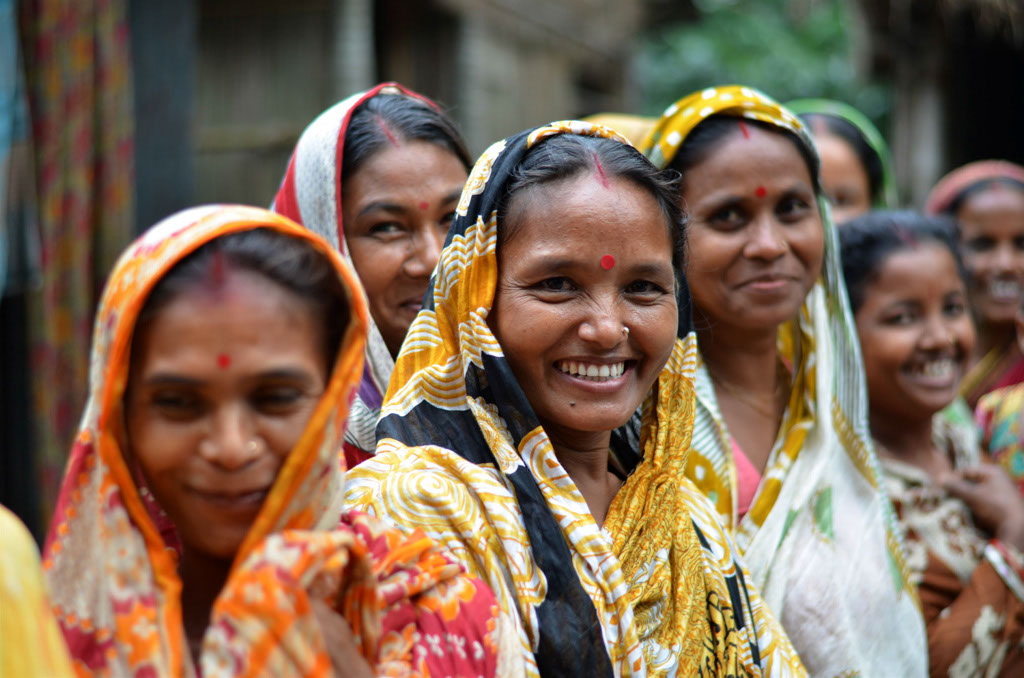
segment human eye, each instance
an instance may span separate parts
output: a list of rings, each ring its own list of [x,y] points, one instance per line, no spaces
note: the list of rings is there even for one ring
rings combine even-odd
[[[667,293],[664,287],[650,280],[635,280],[627,285],[625,289],[626,294],[634,296],[649,297],[657,297]]]
[[[573,291],[576,286],[570,278],[562,276],[545,279],[536,284],[535,288],[542,293],[557,294],[566,294]]]
[[[914,323],[918,315],[909,309],[900,309],[887,314],[883,319],[883,324],[891,326],[906,326]]]
[[[1018,236],[1013,239],[1014,248],[1018,250],[1024,251],[1024,235]]]
[[[192,392],[173,389],[175,390],[158,390],[153,392],[150,401],[152,406],[161,414],[169,419],[182,420],[193,418],[201,413],[203,404],[201,397]]]
[[[793,220],[801,218],[807,214],[810,208],[809,201],[799,196],[790,195],[783,198],[779,203],[776,211],[781,217]],[[836,206],[844,206],[849,204],[849,200],[842,195],[837,195],[835,203]]]
[[[967,248],[976,252],[983,252],[991,250],[995,247],[995,241],[993,238],[986,236],[979,236],[979,237],[968,239],[966,243]]]
[[[439,224],[446,233],[449,230],[456,216],[456,212],[453,210],[444,215],[444,217],[440,220]]]
[[[273,385],[257,388],[252,394],[251,401],[258,410],[271,414],[289,412],[304,399],[305,393],[302,389],[296,386],[284,385]]]
[[[944,305],[943,310],[945,314],[951,317],[958,317],[964,315],[967,311],[967,307],[965,301],[958,296],[957,297],[947,299]]]
[[[400,222],[394,221],[381,221],[372,225],[369,230],[370,235],[377,238],[388,240],[401,236],[405,230]]]
[[[741,227],[745,220],[745,216],[741,209],[735,205],[728,205],[713,212],[707,220],[709,224],[718,229],[723,230],[732,230]]]

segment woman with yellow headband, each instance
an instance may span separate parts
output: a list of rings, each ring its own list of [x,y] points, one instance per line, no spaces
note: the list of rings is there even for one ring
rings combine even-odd
[[[889,501],[879,486],[879,470],[868,431],[863,369],[839,265],[836,234],[819,182],[819,158],[800,119],[762,94],[746,87],[726,86],[696,92],[671,105],[645,140],[641,150],[658,166],[682,172],[681,199],[688,216],[686,276],[692,290],[699,349],[696,383],[697,406],[687,474],[715,505],[723,522],[730,527],[754,578],[812,675],[921,676],[927,672],[926,639],[922,618],[907,572]]]

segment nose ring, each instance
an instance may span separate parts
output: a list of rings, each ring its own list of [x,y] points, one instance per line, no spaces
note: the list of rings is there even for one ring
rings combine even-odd
[[[622,329],[622,333],[623,337],[628,337],[630,331],[629,327],[623,325]]]
[[[259,449],[259,444],[257,439],[251,439],[247,444],[246,449],[248,453],[252,454],[256,454]]]

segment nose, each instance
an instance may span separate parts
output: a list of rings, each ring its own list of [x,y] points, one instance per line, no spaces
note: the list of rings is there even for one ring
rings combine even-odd
[[[919,339],[919,347],[924,350],[937,351],[953,347],[956,343],[957,336],[953,329],[941,314],[933,314],[926,322],[924,330]]]
[[[446,234],[442,233],[434,223],[423,223],[414,234],[408,254],[403,267],[407,275],[414,278],[428,277],[433,271],[439,259]]]
[[[764,215],[750,225],[750,235],[743,252],[747,258],[773,261],[784,255],[789,248],[783,232],[783,228],[772,215]]]
[[[1020,271],[1022,267],[1022,258],[1011,243],[1003,242],[997,246],[993,255],[992,266],[996,273],[1016,273]]]
[[[628,337],[628,332],[614,300],[610,300],[591,310],[579,326],[579,335],[582,340],[603,349],[613,349]]]
[[[199,453],[207,461],[226,470],[237,470],[243,468],[257,458],[265,444],[258,439],[248,414],[241,404],[231,404],[223,407],[214,415],[209,432],[199,445]]]

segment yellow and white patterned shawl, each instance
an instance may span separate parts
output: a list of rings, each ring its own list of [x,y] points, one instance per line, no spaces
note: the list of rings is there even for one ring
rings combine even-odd
[[[594,521],[580,492],[560,463],[487,324],[497,278],[496,241],[500,225],[497,209],[510,174],[534,145],[557,134],[582,134],[626,141],[605,127],[565,120],[494,143],[478,161],[466,185],[425,305],[414,323],[398,359],[379,425],[377,455],[352,471],[347,478],[347,505],[385,517],[407,530],[422,528],[489,584],[519,632],[530,675],[717,676],[804,675],[790,644],[734,556],[734,547],[709,504],[683,475],[693,418],[696,341],[685,312],[673,354],[642,407],[639,428],[613,433],[613,451],[632,472],[613,502],[603,528]],[[680,284],[680,307],[689,310],[688,291]]]
[[[779,330],[780,353],[793,363],[792,390],[782,425],[751,508],[741,521],[736,519],[736,471],[730,439],[706,368],[701,360],[696,376],[697,410],[687,475],[715,505],[723,523],[731,527],[735,539],[766,602],[782,622],[810,673],[817,676],[924,676],[927,672],[926,637],[918,602],[906,568],[903,548],[867,426],[866,382],[839,261],[837,235],[826,202],[818,196],[825,233],[825,254],[822,275],[802,306],[799,317]],[[742,116],[788,131],[817,156],[812,140],[797,117],[761,93],[747,87],[724,86],[693,93],[670,106],[640,147],[658,167],[668,167],[688,135],[700,122],[714,115]]]

